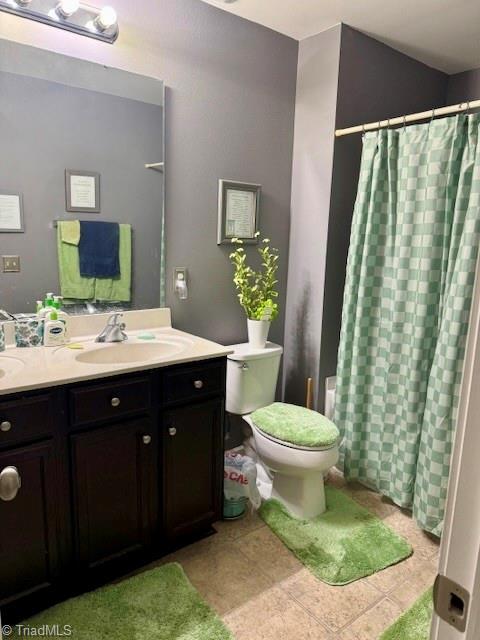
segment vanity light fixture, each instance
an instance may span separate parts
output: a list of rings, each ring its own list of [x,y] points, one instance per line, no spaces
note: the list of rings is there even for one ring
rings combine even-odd
[[[117,20],[117,14],[114,8],[110,6],[105,6],[100,9],[81,3],[80,0],[0,0],[0,10],[9,13],[70,31],[78,34],[101,40],[108,43],[113,44],[118,37],[119,31]]]
[[[57,5],[56,10],[60,17],[65,18],[70,18],[78,10],[80,5],[79,0],[60,0],[59,4]]]
[[[95,21],[95,25],[99,30],[103,32],[117,24],[117,15],[115,10],[109,6],[105,6],[100,12]]]

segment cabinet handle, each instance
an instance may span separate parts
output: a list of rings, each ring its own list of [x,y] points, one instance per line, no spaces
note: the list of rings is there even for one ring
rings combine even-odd
[[[176,435],[177,431],[175,427],[170,427],[168,430],[170,436],[172,436],[172,437]]]
[[[203,381],[201,380],[195,380],[194,383],[194,387],[197,389],[202,389],[204,385]]]
[[[150,435],[143,435],[142,440],[145,445],[149,445],[150,444],[152,439]]]
[[[3,432],[8,432],[12,428],[12,424],[8,421],[4,421],[0,423],[0,430]]]
[[[120,404],[121,403],[120,398],[116,397],[113,397],[111,400],[111,406],[114,407],[118,407]]]
[[[0,499],[4,501],[10,501],[14,500],[21,486],[21,478],[16,467],[12,466],[4,468],[0,473]]]

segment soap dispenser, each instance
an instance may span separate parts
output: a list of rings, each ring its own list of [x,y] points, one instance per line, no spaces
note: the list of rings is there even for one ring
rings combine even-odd
[[[59,320],[56,309],[52,309],[49,314],[44,326],[44,346],[48,347],[61,346],[66,343],[66,326],[64,321]]]
[[[53,301],[53,307],[57,314],[59,320],[65,324],[65,337],[67,337],[68,329],[68,322],[69,316],[67,312],[63,310],[62,306],[63,300],[63,296],[54,296]]]
[[[41,318],[47,318],[49,313],[53,310],[53,293],[47,293],[43,303],[43,307],[38,311],[38,316]]]

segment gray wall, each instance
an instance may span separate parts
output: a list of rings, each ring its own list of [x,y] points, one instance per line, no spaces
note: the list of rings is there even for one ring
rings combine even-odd
[[[116,4],[121,20],[120,38],[113,46],[19,19],[0,29],[0,35],[59,52],[164,80],[167,87],[166,116],[166,164],[167,304],[172,307],[174,326],[225,343],[246,340],[246,322],[235,295],[227,248],[216,246],[217,202],[217,180],[223,178],[259,182],[263,187],[260,228],[279,249],[281,257],[280,281],[282,314],[272,327],[271,338],[282,343],[287,271],[295,88],[298,42],[197,0],[165,0],[153,4],[146,13],[132,9],[132,0],[119,0]],[[173,293],[172,276],[174,266],[188,267],[190,277],[190,298],[180,302]]]
[[[448,76],[443,73],[433,69],[344,24],[342,29],[338,94],[336,113],[336,128],[345,128],[354,125],[388,118],[445,105]],[[325,283],[319,381],[319,411],[324,407],[325,378],[336,373],[337,354],[340,332],[344,282],[350,234],[351,221],[357,188],[361,153],[361,134],[335,139],[334,165],[328,231],[327,265]]]
[[[92,91],[76,88],[44,80],[0,71],[0,153],[1,163],[0,190],[19,192],[23,195],[25,234],[5,233],[0,235],[0,253],[21,255],[21,273],[0,274],[0,306],[12,311],[34,311],[35,300],[43,297],[46,290],[59,292],[56,238],[52,220],[72,218],[126,222],[132,224],[133,240],[132,306],[136,308],[150,308],[158,305],[160,285],[159,263],[163,193],[163,177],[157,173],[144,170],[145,162],[161,159],[163,152],[163,107]],[[65,214],[65,168],[98,171],[101,176],[101,214]]]
[[[453,104],[470,100],[476,100],[480,99],[480,68],[456,74],[450,76],[448,82],[448,89],[447,104]]]
[[[166,0],[159,43],[162,53],[159,72],[167,84],[166,119],[166,163],[167,303],[172,307],[174,324],[179,328],[228,344],[246,340],[246,323],[243,311],[239,306],[232,282],[232,269],[228,257],[231,248],[216,245],[218,179],[223,178],[262,184],[260,229],[280,251],[280,316],[272,326],[271,339],[282,343],[284,321],[290,215],[291,174],[297,52],[297,43],[291,39],[196,0]],[[172,291],[172,274],[175,266],[186,266],[189,271],[189,300],[180,302]],[[249,255],[256,249],[247,248]]]
[[[323,301],[323,289],[326,261],[328,217],[332,174],[333,152],[341,27],[339,25],[320,34],[302,41],[299,48],[293,165],[290,246],[284,367],[284,389],[286,401],[302,405],[305,400],[305,381],[308,376],[318,380]]]

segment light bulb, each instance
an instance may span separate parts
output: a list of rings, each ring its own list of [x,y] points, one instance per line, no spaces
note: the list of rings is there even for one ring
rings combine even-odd
[[[72,16],[79,8],[79,0],[61,0],[57,6],[57,11],[62,17],[67,18]]]
[[[109,6],[105,6],[100,12],[98,16],[95,21],[96,26],[102,31],[104,31],[115,25],[117,21],[117,15],[116,10]]]

